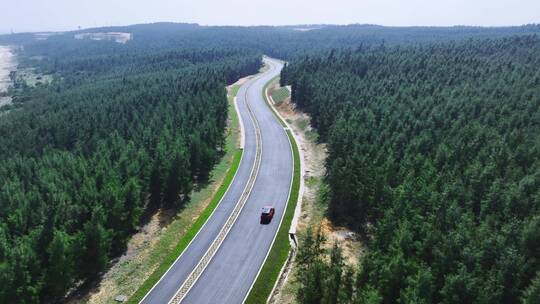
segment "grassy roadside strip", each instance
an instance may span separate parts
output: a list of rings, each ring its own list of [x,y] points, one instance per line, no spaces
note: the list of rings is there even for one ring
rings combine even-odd
[[[277,119],[280,124],[285,128],[287,128],[288,127],[286,123],[277,115],[276,111],[271,104],[266,95],[266,92],[269,87],[278,79],[279,79],[280,75],[276,76],[267,82],[263,88],[262,94],[263,98],[268,106],[271,110],[274,115]]]
[[[271,95],[274,102],[279,103],[285,100],[289,95],[289,91],[287,88],[283,87],[273,91]]]
[[[258,304],[266,302],[278,278],[282,268],[286,262],[290,251],[289,230],[294,214],[299,195],[301,168],[300,158],[297,144],[290,130],[286,130],[293,151],[294,167],[292,186],[284,217],[276,237],[275,241],[265,262],[256,280],[245,301],[246,304]],[[267,99],[265,93],[268,86],[275,78],[267,83],[263,89],[263,95],[264,99],[280,123],[285,127],[287,126],[279,117]]]
[[[226,136],[231,137],[232,141],[227,144],[227,149],[235,149],[231,165],[222,183],[209,204],[202,212],[193,224],[180,239],[174,249],[161,263],[158,267],[145,281],[129,299],[126,303],[138,304],[151,289],[160,279],[185,249],[208,219],[219,203],[233,179],[239,166],[243,150],[237,148],[237,136],[232,136],[229,134]],[[231,121],[231,129],[239,129],[239,119],[232,103],[233,98],[238,92],[240,85],[234,85],[231,89],[228,96],[229,104],[229,114]]]

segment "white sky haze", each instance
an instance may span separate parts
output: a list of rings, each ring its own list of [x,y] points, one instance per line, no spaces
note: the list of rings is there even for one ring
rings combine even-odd
[[[337,24],[364,23],[396,26],[419,25],[445,26],[450,25],[481,25],[485,26],[518,25],[533,23],[540,23],[540,0],[330,0],[326,1],[318,0],[230,0],[226,1],[208,0],[18,0],[0,0],[0,31],[6,32],[12,29],[17,32],[24,31],[64,30],[76,29],[78,25],[84,28],[112,25],[123,25],[164,21],[197,23],[205,25],[280,25],[303,24]]]

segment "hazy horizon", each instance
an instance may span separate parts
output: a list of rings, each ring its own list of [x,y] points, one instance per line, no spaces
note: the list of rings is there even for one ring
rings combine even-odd
[[[80,30],[108,27],[118,27],[131,26],[143,24],[166,23],[175,23],[196,24],[200,26],[234,26],[245,27],[268,26],[284,27],[295,26],[308,26],[312,25],[329,26],[365,25],[370,25],[388,27],[462,27],[483,27],[487,28],[494,27],[516,27],[530,25],[536,25],[540,23],[528,23],[504,25],[469,25],[465,24],[443,25],[391,25],[367,23],[345,23],[341,24],[335,23],[319,23],[285,24],[261,24],[247,25],[225,24],[202,24],[194,22],[170,21],[164,20],[162,21],[142,22],[123,24],[113,24],[99,25],[87,27],[80,27]],[[25,29],[15,30],[15,28],[5,29],[0,27],[0,35],[14,33],[28,33],[51,32],[62,32],[75,31],[79,30],[79,27],[57,27],[55,28],[31,29]]]
[[[540,22],[540,0],[497,0],[493,1],[481,0],[473,2],[465,0],[446,0],[438,1],[412,0],[405,3],[395,0],[372,0],[356,1],[352,0],[318,1],[296,1],[276,0],[269,2],[258,2],[246,0],[232,0],[225,2],[201,0],[196,3],[186,1],[158,0],[150,4],[142,0],[124,0],[83,2],[70,0],[52,0],[47,2],[34,0],[21,0],[14,3],[5,3],[0,14],[0,33],[39,31],[56,31],[75,30],[79,27],[86,28],[160,22],[174,22],[197,23],[201,25],[238,25],[242,26],[259,25],[341,24],[374,24],[386,26],[515,26]]]

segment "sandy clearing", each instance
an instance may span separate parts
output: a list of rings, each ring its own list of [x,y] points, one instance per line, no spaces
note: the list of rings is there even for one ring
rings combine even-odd
[[[9,46],[0,46],[0,93],[5,93],[11,84],[11,80],[9,76],[11,72],[16,70],[17,64],[16,57],[13,51],[13,48]],[[2,106],[11,103],[11,97],[2,96],[4,97],[0,97],[0,106]]]
[[[113,41],[119,43],[124,44],[133,39],[133,34],[124,32],[97,32],[95,33],[84,33],[74,34],[74,38],[79,40],[84,39],[88,39],[98,41],[103,41],[101,40],[109,41]]]

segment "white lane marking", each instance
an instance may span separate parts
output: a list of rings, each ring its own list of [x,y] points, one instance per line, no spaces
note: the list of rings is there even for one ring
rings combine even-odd
[[[256,154],[255,165],[252,169],[248,182],[237,204],[220,232],[208,249],[197,265],[180,287],[173,298],[167,303],[172,304],[172,303],[176,304],[181,302],[194,285],[206,268],[232,228],[250,195],[258,175],[261,160],[262,150],[262,143],[260,129],[258,122],[248,102],[248,97],[247,93],[249,88],[259,79],[265,75],[263,74],[256,78],[246,87],[244,100],[256,131]]]
[[[245,145],[245,131],[243,122],[242,118],[240,114],[240,111],[238,107],[237,101],[237,97],[235,95],[234,99],[233,104],[234,102],[235,111],[236,111],[239,122],[241,134],[240,143],[240,148],[243,149],[244,149]]]
[[[289,128],[283,128],[286,137],[289,143],[291,151],[292,159],[292,166],[291,179],[289,191],[288,196],[284,210],[277,230],[275,234],[271,245],[268,250],[264,260],[259,269],[257,274],[243,300],[242,303],[244,303],[249,295],[265,263],[273,246],[278,234],[284,218],[287,209],[288,203],[292,189],[293,182],[294,176],[294,153],[291,141],[290,140],[286,131]],[[278,112],[273,108],[269,107],[271,111],[273,111],[288,127],[288,124]],[[276,280],[274,286],[270,295],[272,295],[276,287],[279,280]],[[294,138],[296,142],[298,142],[295,137],[293,132],[291,130],[291,133]],[[302,165],[304,164],[300,161],[301,171],[302,173]],[[299,192],[298,200],[299,201],[301,197]],[[268,97],[267,91],[265,90],[266,97]],[[269,64],[274,62],[268,60]],[[282,273],[283,267],[280,273]],[[271,297],[269,296],[267,300]],[[302,183],[302,177],[301,180]],[[297,202],[298,207],[298,201]]]

